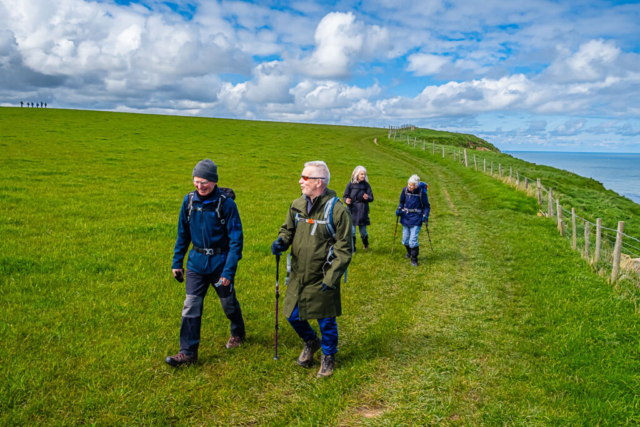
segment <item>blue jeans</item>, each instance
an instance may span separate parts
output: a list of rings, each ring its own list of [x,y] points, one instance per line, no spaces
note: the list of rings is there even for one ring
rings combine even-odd
[[[186,297],[182,314],[182,320],[180,332],[180,353],[191,355],[197,355],[200,342],[200,336],[203,305],[203,301],[210,285],[217,283],[219,279],[219,275],[209,274],[202,275],[189,270],[186,270]],[[241,337],[245,337],[245,328],[240,306],[236,296],[235,285],[233,289],[229,286],[224,286],[214,287],[219,298],[224,312],[231,323],[231,335]]]
[[[358,225],[361,238],[367,237],[368,235],[368,233],[366,227],[368,226],[364,225],[360,225],[359,227]],[[356,235],[356,226],[354,225],[352,229],[352,234],[354,238]]]
[[[421,228],[421,224],[417,226],[403,226],[403,235],[402,244],[409,247],[414,248],[419,246],[418,241],[418,235]]]
[[[337,353],[338,337],[338,331],[336,317],[331,318],[317,319],[320,327],[321,334],[322,350],[325,355],[331,355]],[[287,320],[296,332],[305,342],[313,339],[318,335],[306,320],[303,321],[299,319],[299,315],[298,306],[296,305],[291,316]]]

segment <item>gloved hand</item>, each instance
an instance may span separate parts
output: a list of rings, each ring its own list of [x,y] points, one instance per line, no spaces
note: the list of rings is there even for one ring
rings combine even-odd
[[[335,287],[327,285],[323,283],[321,289],[322,292],[324,292],[329,289],[335,289]]]
[[[400,217],[401,215],[402,217],[402,211],[399,207],[396,211],[396,216]]]
[[[281,255],[283,251],[287,250],[287,245],[286,245],[281,237],[280,237],[272,243],[271,250],[273,255]]]

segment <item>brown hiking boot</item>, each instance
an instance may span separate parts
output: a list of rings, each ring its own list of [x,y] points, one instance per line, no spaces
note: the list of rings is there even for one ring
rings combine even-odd
[[[245,338],[246,337],[231,336],[228,341],[226,345],[226,349],[230,349],[238,347],[244,342]]]
[[[307,367],[311,366],[313,362],[313,357],[315,352],[321,348],[321,339],[317,336],[313,339],[305,342],[305,346],[300,355],[297,362],[300,366]]]
[[[189,355],[178,353],[177,355],[171,356],[166,357],[165,362],[170,365],[176,367],[184,365],[189,365],[197,363],[197,355]]]
[[[321,367],[316,377],[317,378],[329,377],[333,374],[335,367],[335,355],[324,355],[323,353],[321,360]]]

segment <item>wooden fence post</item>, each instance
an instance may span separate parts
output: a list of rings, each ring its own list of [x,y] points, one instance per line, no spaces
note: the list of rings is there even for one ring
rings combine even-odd
[[[559,203],[559,198],[557,201],[557,211],[558,225],[558,229],[560,233],[561,236],[564,236],[563,217],[563,212],[562,207]]]
[[[490,170],[492,176],[493,174],[493,161],[491,161],[491,172]]]
[[[476,171],[478,170],[477,165],[476,156],[475,154],[473,155],[474,161],[474,166]]]
[[[509,181],[511,184],[512,180],[512,174],[513,176],[512,172],[512,168],[510,165],[510,170]]]
[[[537,182],[538,205],[542,205],[542,194],[541,185],[541,181],[538,177]]]
[[[407,136],[407,143],[409,146],[410,142],[410,138],[408,134]]]
[[[426,149],[426,140],[423,140],[423,151],[427,150]]]
[[[468,167],[468,160],[467,151],[465,147],[464,152],[464,159],[465,167]]]
[[[590,248],[589,229],[589,224],[586,220],[585,223],[585,230],[584,234],[585,242],[585,257],[589,262],[590,254]]]
[[[553,197],[552,189],[550,186],[548,193],[548,213],[549,217],[553,217],[554,216]]]
[[[528,188],[528,177],[525,177],[525,190],[529,189]]]
[[[572,215],[572,249],[575,250],[577,249],[577,236],[576,223],[576,219],[575,208],[572,207],[571,211]]]
[[[442,156],[444,159],[445,155],[445,149],[443,144],[442,149]]]
[[[516,170],[516,186],[519,186],[520,183],[519,172],[520,171]]]
[[[432,153],[435,154],[435,141],[432,141]]]
[[[499,164],[499,175],[501,179],[503,175],[501,164]]]
[[[618,224],[617,235],[614,250],[613,267],[611,279],[612,283],[617,282],[620,266],[620,262],[622,245],[624,226],[624,221],[619,221]]]
[[[597,262],[601,261],[600,260],[601,252],[601,247],[602,225],[602,220],[601,218],[597,218],[596,223],[596,240],[595,257],[594,261]]]

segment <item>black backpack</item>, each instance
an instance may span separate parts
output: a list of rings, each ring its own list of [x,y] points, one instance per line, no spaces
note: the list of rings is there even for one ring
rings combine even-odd
[[[221,224],[224,225],[226,220],[222,217],[221,208],[228,197],[235,201],[235,192],[230,188],[218,187],[221,191],[215,210],[216,215]],[[188,196],[188,202],[187,221],[190,222],[192,212],[194,209],[197,211],[202,211],[203,208],[193,208],[193,198],[196,192],[197,191],[191,191]]]

